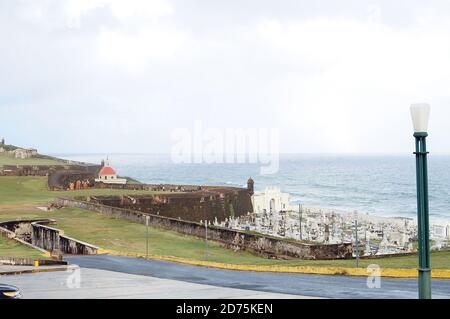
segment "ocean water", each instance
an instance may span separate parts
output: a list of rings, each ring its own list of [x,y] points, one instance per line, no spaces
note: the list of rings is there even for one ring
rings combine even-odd
[[[246,181],[250,176],[255,180],[255,190],[263,190],[269,186],[279,187],[283,191],[291,194],[292,203],[296,204],[300,203],[306,206],[327,208],[373,214],[381,216],[416,217],[415,156],[391,156],[281,155],[278,173],[270,175],[260,175],[260,164],[173,164],[169,155],[141,154],[110,154],[109,158],[113,167],[117,170],[119,175],[132,177],[147,183],[205,184],[214,185],[246,186]],[[429,156],[429,184],[430,218],[437,220],[443,219],[450,220],[450,156],[435,156]],[[106,155],[102,154],[54,154],[60,157],[73,160],[97,163]]]

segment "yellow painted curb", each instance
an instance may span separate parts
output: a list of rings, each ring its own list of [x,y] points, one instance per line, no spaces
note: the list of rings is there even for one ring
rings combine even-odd
[[[46,252],[41,254],[43,255],[41,256],[46,257],[51,257],[51,253],[50,252]]]
[[[60,266],[62,267],[47,268],[37,267],[33,269],[15,270],[8,271],[4,272],[0,272],[0,276],[14,275],[27,274],[34,273],[51,272],[62,271],[66,271],[71,268],[67,266]]]
[[[308,274],[329,275],[362,276],[371,276],[375,275],[364,268],[336,267],[299,266],[256,265],[230,264],[215,262],[189,259],[180,257],[170,256],[149,255],[148,258],[153,260],[168,261],[190,265],[207,267],[230,270],[243,271],[268,272],[285,273],[295,273]],[[391,268],[380,268],[380,274],[382,277],[397,278],[417,278],[418,274],[417,269]],[[99,249],[97,254],[108,254],[118,256],[122,256],[142,258],[146,258],[145,254],[131,253],[126,253],[103,249]],[[437,279],[450,279],[450,269],[436,269],[432,271],[432,278]]]

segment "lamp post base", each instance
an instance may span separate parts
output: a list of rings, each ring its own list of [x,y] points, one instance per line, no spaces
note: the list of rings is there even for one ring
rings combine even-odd
[[[419,299],[431,299],[431,275],[430,252],[429,225],[428,185],[427,159],[426,140],[428,133],[420,132],[414,134],[416,141],[416,150],[415,154],[416,158],[417,197],[418,217],[418,234],[419,276]]]
[[[431,299],[431,269],[422,269],[418,268],[419,274],[419,299]]]

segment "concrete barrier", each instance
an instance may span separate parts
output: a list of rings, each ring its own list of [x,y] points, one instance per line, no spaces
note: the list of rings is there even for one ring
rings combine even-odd
[[[32,227],[32,244],[51,252],[59,252],[64,254],[87,255],[92,255],[97,254],[98,247],[72,238],[64,235],[61,230],[44,225],[55,221],[50,220],[46,220],[42,221],[38,221],[31,223]]]
[[[330,259],[348,259],[352,258],[352,245],[347,243],[341,244],[318,245],[311,244],[307,244],[292,240],[287,240],[254,233],[240,231],[214,226],[208,226],[208,239],[214,241],[222,243],[227,247],[237,250],[241,249],[256,253],[265,257],[284,258],[295,258],[325,260]],[[78,208],[96,212],[109,217],[127,220],[138,223],[145,224],[148,215],[149,221],[149,225],[201,238],[205,238],[205,226],[199,223],[186,221],[157,215],[148,214],[133,210],[103,205],[74,199],[58,198],[55,203],[62,206]]]
[[[40,251],[47,256],[65,254],[77,254],[90,255],[97,254],[98,247],[75,239],[64,235],[63,231],[46,225],[56,222],[53,220],[48,219],[46,220],[29,220],[7,221],[0,223],[0,234],[17,241],[20,243]],[[18,229],[21,229],[21,233],[17,234]]]
[[[35,266],[37,261],[39,266],[44,266],[63,265],[67,265],[66,261],[59,260],[45,259],[38,259],[24,258],[8,257],[4,257],[0,256],[0,265],[22,266]]]
[[[4,222],[0,223],[0,235],[16,241],[21,244],[37,250],[41,252],[43,256],[50,257],[50,253],[47,251],[41,248],[34,245],[30,242],[28,242],[18,237],[14,231],[8,228],[9,227],[14,224],[12,223],[18,223],[17,221],[6,221],[8,222]],[[31,221],[28,222],[31,223]]]

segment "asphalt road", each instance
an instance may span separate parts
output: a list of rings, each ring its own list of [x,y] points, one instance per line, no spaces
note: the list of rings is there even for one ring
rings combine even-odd
[[[110,299],[126,299],[130,298],[137,299],[190,299],[194,298],[211,299],[277,299],[306,298],[302,296],[220,287],[144,276],[95,269],[81,268],[73,268],[67,271],[47,272],[1,276],[0,282],[20,287],[24,299],[93,299],[97,298]]]
[[[366,277],[329,276],[317,275],[289,274],[234,271],[184,265],[175,263],[105,255],[96,256],[66,256],[68,261],[81,267],[107,270],[131,274],[147,276],[222,287],[307,296],[324,298],[381,299],[417,298],[417,279],[391,279],[381,278],[381,288],[368,288]],[[432,280],[433,298],[438,299],[450,299],[450,280]]]

